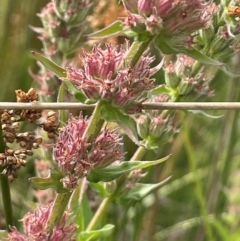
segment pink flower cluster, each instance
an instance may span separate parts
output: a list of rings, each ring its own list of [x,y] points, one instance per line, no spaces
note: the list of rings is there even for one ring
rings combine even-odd
[[[24,229],[24,234],[19,233],[16,228],[13,227],[11,232],[8,235],[8,241],[64,241],[75,241],[74,234],[76,229],[76,225],[72,223],[67,224],[67,219],[68,215],[66,213],[64,214],[60,224],[54,228],[51,235],[47,229],[47,224],[51,213],[52,205],[50,205],[44,208],[37,208],[34,212],[30,213],[30,212],[26,214],[22,220]]]
[[[124,5],[128,13],[128,17],[126,20],[126,25],[131,27],[136,30],[138,26],[143,28],[144,25],[146,30],[153,34],[158,34],[163,30],[167,33],[173,35],[182,32],[192,33],[202,28],[208,27],[210,23],[211,15],[216,11],[216,5],[212,1],[192,0],[123,0]]]
[[[149,78],[161,68],[161,64],[151,69],[150,65],[153,61],[155,57],[148,57],[142,56],[136,64],[136,65],[132,67],[127,65],[124,61],[124,57],[129,49],[128,45],[119,49],[111,44],[106,44],[106,50],[102,50],[99,46],[95,46],[90,54],[85,52],[82,58],[84,69],[75,69],[69,68],[67,71],[67,77],[66,79],[70,81],[90,99],[97,101],[98,100],[105,100],[111,103],[113,106],[121,108],[127,108],[131,106],[137,105],[146,99],[148,91],[154,88],[154,78]]]
[[[88,143],[87,137],[83,137],[89,122],[88,119],[84,118],[80,114],[79,120],[71,116],[67,125],[60,131],[59,136],[55,145],[53,149],[53,154],[54,160],[56,160],[61,171],[67,175],[62,179],[64,186],[71,189],[76,187],[78,179],[83,177],[87,175],[92,168],[105,167],[116,161],[120,161],[123,160],[124,156],[121,140],[118,135],[115,131],[111,131],[106,128],[105,127],[102,131],[92,144]]]

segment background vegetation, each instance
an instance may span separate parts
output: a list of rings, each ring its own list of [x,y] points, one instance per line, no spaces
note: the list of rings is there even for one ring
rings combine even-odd
[[[170,144],[159,145],[159,156],[164,156],[172,152],[172,157],[164,164],[153,168],[142,181],[155,183],[171,175],[171,180],[164,186],[156,192],[140,202],[133,202],[123,205],[113,205],[109,212],[109,220],[117,225],[112,240],[160,240],[171,241],[177,239],[181,241],[195,241],[215,240],[234,241],[240,240],[239,218],[240,210],[240,151],[239,144],[240,134],[239,111],[213,111],[208,113],[221,118],[209,118],[200,114],[193,114],[189,112],[178,112],[181,126],[179,135]],[[40,26],[40,22],[36,14],[48,1],[30,1],[26,0],[16,1],[1,0],[0,12],[0,101],[14,101],[15,95],[14,90],[21,88],[25,91],[32,86],[33,81],[29,74],[29,68],[36,72],[37,68],[35,59],[31,56],[30,51],[34,49],[41,53],[41,44],[36,35],[29,27],[29,25]],[[35,200],[32,189],[29,185],[28,178],[35,175],[33,163],[30,159],[25,169],[20,171],[18,179],[11,184],[15,224],[24,215]],[[215,96],[211,101],[240,101],[240,78],[233,79],[218,70],[210,86],[215,90]],[[240,73],[239,67],[240,63],[239,54],[237,53],[230,61],[235,73]],[[2,205],[0,197],[0,230],[5,228]],[[129,143],[127,152],[129,156],[135,151],[136,147],[126,138]],[[154,153],[149,152],[145,155],[147,160],[154,159]],[[156,77],[158,82],[163,82],[162,73]],[[109,6],[113,6],[114,2],[109,0]]]

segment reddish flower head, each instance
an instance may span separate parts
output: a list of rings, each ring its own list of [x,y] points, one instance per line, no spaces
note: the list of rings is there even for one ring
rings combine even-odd
[[[71,116],[67,125],[60,131],[59,136],[55,145],[53,149],[53,154],[54,160],[56,160],[61,171],[67,175],[62,179],[62,181],[65,187],[72,189],[76,187],[78,179],[82,178],[88,174],[92,168],[101,167],[105,167],[116,161],[120,161],[124,158],[124,154],[122,149],[121,140],[118,135],[115,131],[110,131],[106,128],[102,130],[102,131],[93,143],[93,144],[87,142],[87,137],[83,137],[86,129],[88,125],[88,120],[80,115],[79,120]]]
[[[46,240],[53,241],[71,241],[75,240],[73,237],[76,229],[76,225],[72,223],[67,224],[67,220],[68,214],[66,213],[64,214],[60,224],[54,228],[51,235],[47,229],[47,224],[51,213],[52,205],[50,205],[44,208],[38,208],[32,212],[27,213],[22,220],[24,228],[24,235],[20,233],[13,227],[11,232],[8,235],[8,240],[11,241],[48,241]]]
[[[84,64],[84,69],[77,70],[75,69],[68,69],[67,80],[71,81],[79,90],[82,90],[87,97],[96,101],[101,99],[111,102],[114,107],[126,108],[135,104],[140,103],[146,99],[147,93],[150,90],[154,88],[154,80],[150,77],[161,68],[161,64],[151,70],[150,65],[154,59],[153,57],[146,57],[142,56],[134,67],[127,66],[124,63],[124,57],[128,49],[128,44],[125,49],[123,47],[118,50],[117,47],[107,44],[106,46],[106,50],[102,50],[99,46],[94,46],[92,53],[84,53],[82,60]]]
[[[216,5],[211,2],[213,1],[191,0],[160,0],[156,1],[148,0],[137,0],[138,11],[136,11],[135,7],[129,3],[133,0],[123,0],[124,5],[130,16],[137,13],[145,19],[146,30],[150,31],[150,33],[155,34],[160,33],[160,31],[164,29],[164,31],[171,35],[182,32],[186,32],[190,34],[198,30],[209,26],[212,13],[216,10]],[[158,25],[156,21],[163,21],[163,25]],[[126,21],[126,25],[131,27],[131,22]],[[150,29],[148,25],[155,26],[154,28]],[[141,20],[141,25],[143,22]]]

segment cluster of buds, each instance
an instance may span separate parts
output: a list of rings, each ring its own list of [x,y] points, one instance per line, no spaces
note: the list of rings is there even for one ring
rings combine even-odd
[[[213,95],[213,91],[209,87],[209,83],[212,77],[208,76],[204,73],[199,73],[195,76],[192,76],[192,68],[195,62],[196,61],[186,55],[178,54],[175,62],[170,62],[165,69],[165,78],[166,86],[169,91],[169,95],[173,101],[196,101],[200,99],[200,98],[204,98],[209,97]]]
[[[157,72],[161,67],[162,63],[154,68],[150,68],[150,64],[154,61],[154,57],[144,56],[143,54],[134,67],[128,66],[124,62],[124,57],[129,49],[128,42],[127,42],[125,47],[118,48],[110,44],[106,44],[106,50],[102,50],[99,46],[94,46],[93,50],[90,54],[85,52],[82,61],[84,65],[84,69],[79,69],[77,70],[72,68],[67,70],[67,80],[71,82],[80,90],[86,95],[86,97],[94,101],[103,100],[107,101],[115,107],[127,110],[133,109],[140,105],[148,96],[148,91],[154,88],[154,79],[150,77]]]
[[[30,212],[25,215],[22,220],[24,229],[24,234],[20,234],[15,227],[12,228],[12,232],[8,233],[8,241],[41,241],[45,240],[54,241],[72,241],[76,240],[74,237],[75,230],[77,228],[75,224],[66,222],[69,215],[65,212],[63,216],[59,225],[55,226],[51,234],[48,229],[48,222],[52,209],[52,205],[50,204],[46,207],[39,207],[31,213]]]
[[[73,53],[82,46],[85,41],[86,29],[89,29],[88,24],[85,19],[92,4],[87,0],[73,0],[69,1],[61,0],[55,0],[48,3],[41,11],[38,15],[42,23],[43,27],[32,27],[32,30],[38,33],[43,46],[43,52],[45,56],[51,59],[55,62],[62,65],[67,65],[61,59],[66,59],[66,57]],[[56,87],[59,83],[52,73],[46,69],[43,65],[39,63],[40,70],[38,74],[30,73],[39,85],[41,100],[45,101],[47,99],[56,97]]]
[[[124,6],[128,13],[125,23],[127,29],[139,34],[146,32],[152,35],[166,36],[172,41],[171,45],[180,45],[188,47],[193,43],[193,36],[190,36],[200,29],[208,27],[211,22],[211,16],[216,10],[216,6],[212,1],[192,0],[181,1],[175,0],[161,0],[157,1],[151,0],[123,0]]]
[[[218,11],[214,12],[212,24],[209,28],[200,30],[200,35],[198,36],[199,42],[204,43],[204,47],[200,43],[199,49],[203,48],[203,49],[206,54],[206,50],[205,46],[207,46],[207,54],[213,58],[221,59],[223,61],[230,56],[240,49],[239,39],[240,35],[240,26],[239,22],[240,12],[240,6],[234,6],[230,4],[235,4],[240,2],[234,1],[221,1],[224,3],[218,6]],[[224,22],[222,21],[224,18]]]
[[[10,181],[13,181],[17,176],[17,171],[20,167],[25,166],[27,156],[33,155],[32,149],[37,149],[42,142],[42,138],[36,137],[35,133],[31,132],[18,133],[19,125],[20,122],[25,121],[32,123],[38,120],[41,116],[41,111],[35,110],[29,109],[31,110],[4,110],[1,115],[2,128],[3,140],[6,146],[5,149],[5,153],[0,153],[0,167],[3,169],[2,174],[7,175]],[[34,103],[38,100],[38,96],[35,90],[31,88],[27,93],[26,93],[21,90],[16,90],[17,102],[30,102]],[[20,147],[20,149],[14,150],[8,147],[6,143],[14,143],[15,141]]]
[[[143,144],[147,147],[151,149],[158,148],[161,142],[162,145],[163,144],[171,140],[171,139],[178,131],[176,120],[174,118],[172,113],[164,111],[154,110],[144,110],[136,119],[138,133],[139,135],[143,140]],[[169,97],[166,95],[162,95],[151,98],[150,102],[164,102],[169,101]]]
[[[111,131],[106,128],[105,127],[93,143],[89,143],[86,136],[84,138],[84,132],[88,126],[89,120],[85,118],[83,118],[81,114],[78,119],[71,116],[70,117],[67,125],[61,129],[56,143],[53,149],[53,156],[54,160],[58,163],[59,169],[66,175],[62,180],[65,187],[72,189],[77,186],[77,181],[81,178],[87,175],[92,168],[100,168],[108,166],[114,162],[123,160],[124,156],[121,140],[116,132],[117,131]]]
[[[82,45],[80,39],[83,33],[87,26],[86,25],[85,18],[91,6],[88,0],[74,0],[70,3],[63,0],[56,0],[47,4],[38,15],[42,22],[43,28],[32,28],[40,34],[39,38],[42,42],[44,47],[44,52],[50,56],[54,55],[59,52],[65,55],[68,55],[72,53]]]

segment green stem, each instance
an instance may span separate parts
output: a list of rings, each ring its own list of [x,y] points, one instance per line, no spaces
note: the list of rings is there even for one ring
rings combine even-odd
[[[54,202],[53,207],[52,209],[50,218],[48,222],[48,229],[51,233],[53,229],[53,228],[57,226],[61,221],[63,215],[68,203],[71,196],[71,192],[67,192],[62,194],[63,193],[58,194]]]
[[[203,218],[203,222],[206,229],[207,236],[209,241],[213,241],[213,235],[211,227],[209,223],[207,209],[203,192],[203,188],[201,182],[201,177],[200,179],[198,168],[197,170],[196,160],[189,136],[189,126],[185,124],[184,123],[184,118],[182,114],[181,119],[181,120],[183,128],[182,134],[183,132],[185,146],[188,157],[191,172],[194,173],[195,177],[195,191],[196,195],[199,205],[201,214]]]
[[[70,199],[72,192],[61,194],[60,192],[57,196],[53,205],[53,207],[48,223],[48,228],[51,233],[53,229],[53,228],[60,223],[61,220],[64,212]],[[104,121],[101,119],[100,114],[101,102],[98,102],[98,103],[91,117],[88,127],[83,135],[83,137],[88,137],[88,142],[91,142],[99,133],[103,125]]]
[[[2,197],[4,209],[6,225],[6,228],[9,232],[10,230],[10,226],[13,226],[12,213],[11,197],[10,188],[9,184],[8,177],[4,175],[0,175],[1,187]]]
[[[140,145],[130,160],[131,161],[133,161],[142,160],[142,159],[145,154],[147,149],[145,147],[141,146]],[[124,184],[125,186],[125,183],[129,174],[130,173],[126,173],[124,174],[117,179],[118,189],[120,190],[123,186]]]
[[[53,209],[49,221],[49,230],[52,231],[53,227],[61,221],[62,216],[72,194],[68,193],[66,194],[58,194],[54,203]],[[99,133],[104,123],[104,121],[101,117],[100,111],[102,103],[103,102],[99,101],[92,114],[90,122],[83,136],[83,137],[87,137],[89,143],[91,143]],[[122,65],[127,65],[134,66],[142,55],[149,45],[153,38],[149,38],[148,41],[142,42],[134,42],[131,46],[126,56]],[[114,195],[111,195],[111,197],[104,199],[98,210],[87,228],[88,231],[94,229],[97,225],[101,217],[105,212],[107,207],[109,206]],[[141,156],[142,151],[143,150],[139,151],[139,156]],[[139,157],[134,155],[134,159]],[[62,210],[60,212],[56,210]]]
[[[0,174],[1,188],[3,204],[5,216],[6,224],[6,229],[11,232],[10,227],[11,226],[13,226],[12,212],[11,197],[10,188],[8,178],[6,175]],[[2,126],[1,119],[0,122],[0,153],[5,153],[5,145],[3,141]],[[3,169],[1,167],[0,171],[1,173]]]
[[[95,229],[104,215],[105,215],[106,211],[110,205],[112,200],[113,200],[119,190],[121,189],[125,182],[127,178],[128,174],[126,174],[121,176],[118,180],[118,186],[114,193],[111,194],[110,197],[104,199],[100,205],[98,209],[88,226],[86,230],[86,231],[90,231]],[[131,46],[127,54],[122,63],[119,67],[119,69],[121,69],[123,65],[131,66],[133,67],[137,62],[147,48],[151,42],[153,38],[149,38],[147,41],[143,42],[134,42]],[[147,150],[143,147],[139,147],[137,151],[135,153],[131,160],[141,160]],[[97,128],[96,124],[94,127]]]
[[[122,63],[121,64],[118,69],[121,69],[124,65],[134,67],[137,62],[146,50],[149,45],[153,39],[153,37],[150,37],[147,41],[141,42],[136,42],[138,41],[133,42],[133,43],[130,48],[127,55],[124,59]]]
[[[126,174],[121,176],[118,180],[118,185],[115,191],[108,197],[104,199],[103,200],[94,216],[88,226],[86,230],[87,231],[91,231],[95,229],[98,225],[101,220],[106,213],[109,207],[114,199],[125,184],[125,182],[127,179],[129,173]],[[140,146],[137,150],[133,156],[130,161],[141,160],[146,152],[147,149],[144,147]]]
[[[101,115],[100,111],[101,109],[102,103],[103,102],[99,101],[96,106],[91,117],[90,122],[83,136],[88,138],[88,142],[91,143],[99,133],[101,130],[105,120],[101,119]]]
[[[110,196],[104,199],[103,200],[100,205],[94,216],[91,220],[87,228],[86,227],[86,231],[91,231],[95,229],[98,224],[99,224],[103,217],[106,212],[107,212],[108,208],[112,202],[113,198],[114,200],[114,195],[110,195]]]

